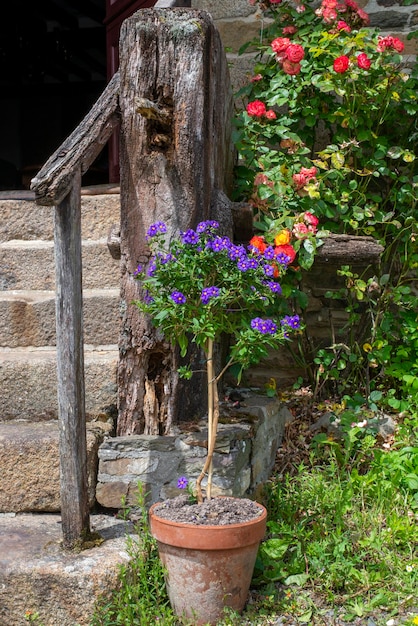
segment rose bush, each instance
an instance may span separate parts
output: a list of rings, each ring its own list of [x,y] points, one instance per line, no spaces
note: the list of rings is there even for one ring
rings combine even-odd
[[[337,295],[347,299],[351,328],[351,344],[342,348],[330,348],[330,354],[316,359],[317,369],[313,381],[323,376],[338,382],[340,390],[351,382],[367,395],[391,385],[391,403],[399,407],[398,392],[410,397],[418,394],[418,369],[414,365],[412,379],[409,372],[418,355],[415,343],[406,339],[416,335],[418,301],[413,287],[418,262],[417,241],[417,201],[418,75],[416,61],[403,57],[404,43],[394,36],[380,34],[378,30],[370,28],[368,15],[352,0],[295,1],[250,0],[250,4],[257,7],[262,16],[260,37],[243,47],[242,52],[254,51],[253,76],[237,95],[245,104],[235,117],[235,143],[240,157],[236,171],[236,199],[249,201],[254,209],[255,225],[266,238],[283,229],[291,233],[293,246],[297,241],[299,265],[304,270],[312,263],[318,240],[310,235],[308,225],[301,215],[314,215],[327,232],[373,236],[384,246],[381,271],[371,278],[357,275],[346,268],[340,271],[347,281],[346,293]],[[301,307],[308,301],[295,287]],[[254,116],[253,102],[265,113]],[[286,274],[297,284],[300,273]],[[362,328],[361,337],[354,334],[355,323]],[[400,366],[400,354],[404,354],[405,368]]]
[[[265,19],[261,39],[247,45],[256,50],[253,79],[237,94],[249,103],[237,116],[235,138],[240,157],[237,173],[237,197],[250,199],[261,221],[267,216],[276,217],[286,209],[295,215],[307,210],[319,217],[324,226],[332,231],[375,234],[383,223],[390,223],[396,209],[406,216],[411,214],[416,202],[417,82],[416,67],[409,71],[401,68],[403,43],[395,37],[380,35],[378,31],[368,28],[368,15],[353,1],[324,0],[317,8],[310,3],[271,2],[267,0],[258,3]]]

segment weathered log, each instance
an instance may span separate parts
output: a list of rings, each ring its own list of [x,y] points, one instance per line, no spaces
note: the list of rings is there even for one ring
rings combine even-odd
[[[119,369],[118,373],[119,401],[118,435],[148,432],[167,434],[183,410],[182,418],[200,413],[205,406],[202,395],[205,385],[197,375],[187,382],[179,379],[177,372],[179,361],[177,352],[171,348],[132,303],[140,294],[139,284],[133,277],[138,264],[147,262],[149,253],[145,234],[151,224],[160,220],[166,222],[168,240],[205,219],[220,219],[225,234],[232,235],[232,219],[226,195],[230,187],[234,155],[231,138],[232,100],[227,62],[219,35],[208,13],[191,10],[176,9],[171,11],[145,9],[123,22],[120,41],[121,179],[121,230],[122,300],[124,307],[121,325]],[[150,114],[146,117],[136,112],[138,97],[150,101],[149,108],[165,112],[162,119]],[[201,355],[196,351],[195,357],[198,361]]]
[[[331,234],[323,239],[324,243],[317,249],[316,263],[327,263],[338,266],[342,264],[359,265],[363,265],[374,264],[379,261],[381,255],[384,250],[383,246],[370,236],[357,236],[342,234]]]
[[[74,177],[72,191],[55,209],[55,233],[56,289],[56,330],[60,448],[61,513],[64,544],[66,548],[73,548],[87,538],[90,531],[88,493],[84,369],[82,301],[81,232],[81,176],[80,172]]]

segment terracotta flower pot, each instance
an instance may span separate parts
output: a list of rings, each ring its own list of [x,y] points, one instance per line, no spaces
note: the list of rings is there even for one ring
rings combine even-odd
[[[155,503],[150,509],[150,529],[158,544],[160,558],[167,572],[167,590],[172,607],[176,615],[188,618],[197,626],[217,623],[224,615],[224,607],[229,607],[239,612],[245,607],[259,545],[265,533],[267,513],[266,508],[257,503],[263,513],[253,520],[242,523],[225,525],[197,525],[175,522],[160,517],[154,513]]]

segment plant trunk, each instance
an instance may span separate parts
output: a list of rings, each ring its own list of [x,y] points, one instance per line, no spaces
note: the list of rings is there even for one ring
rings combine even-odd
[[[211,494],[213,470],[213,455],[216,443],[216,439],[219,416],[219,399],[217,387],[217,379],[214,372],[213,359],[213,339],[208,340],[206,355],[207,368],[208,404],[208,454],[203,469],[196,482],[197,498],[199,503],[203,502],[201,483],[206,473],[208,474],[207,483],[206,496],[209,501],[211,498]]]

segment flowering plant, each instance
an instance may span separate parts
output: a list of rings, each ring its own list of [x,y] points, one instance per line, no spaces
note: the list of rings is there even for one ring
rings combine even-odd
[[[377,235],[381,224],[398,226],[394,217],[395,210],[409,216],[416,205],[416,185],[418,180],[415,168],[418,99],[416,67],[407,72],[402,54],[405,45],[396,37],[380,35],[378,31],[368,27],[369,17],[353,0],[324,0],[319,4],[308,1],[249,0],[251,5],[258,5],[262,15],[261,39],[247,44],[256,50],[254,73],[250,82],[238,93],[248,105],[237,115],[235,138],[240,157],[237,173],[238,197],[251,200],[261,226],[266,229],[266,217],[280,218],[284,211],[293,214],[309,211],[321,219],[321,223],[332,231]]]
[[[206,359],[208,402],[208,455],[202,471],[196,482],[198,501],[202,501],[201,481],[208,474],[206,496],[210,500],[212,479],[212,458],[215,445],[219,408],[217,384],[227,369],[233,365],[238,365],[241,371],[260,360],[270,348],[278,348],[300,324],[298,315],[284,314],[285,306],[280,281],[293,259],[286,248],[281,249],[260,240],[252,240],[248,246],[236,245],[227,237],[219,234],[219,224],[214,221],[203,221],[167,244],[165,240],[167,229],[163,222],[157,222],[148,229],[147,237],[151,251],[151,257],[147,267],[138,267],[136,278],[142,281],[143,296],[135,303],[142,312],[150,315],[154,324],[170,342],[178,345],[182,356],[186,356],[189,340],[203,349]],[[216,373],[214,363],[214,344],[224,332],[232,338],[228,362]],[[185,366],[180,369],[180,374],[188,379],[192,374],[190,368]]]
[[[305,345],[299,344],[305,360],[307,374],[317,390],[319,379],[330,382],[330,389],[347,389],[350,383],[357,393],[362,389],[366,399],[375,391],[385,398],[387,389],[394,395],[389,406],[399,406],[397,393],[411,397],[410,364],[416,361],[415,329],[418,300],[413,286],[418,259],[416,243],[418,239],[417,212],[418,67],[416,61],[403,57],[404,43],[394,36],[384,35],[369,27],[369,16],[352,0],[248,0],[260,12],[261,36],[241,49],[255,51],[253,77],[238,93],[244,106],[236,115],[235,142],[239,155],[236,177],[236,199],[249,201],[254,207],[255,223],[265,234],[300,215],[313,214],[327,232],[373,236],[384,247],[379,271],[371,277],[366,271],[360,276],[346,267],[337,272],[346,278],[345,298],[341,293],[329,294],[344,301],[349,315],[349,345],[334,342],[314,358],[315,374],[310,366],[314,357],[309,329],[305,329]],[[315,252],[316,239],[310,236],[300,242],[299,259],[307,249],[307,268]],[[295,283],[302,275],[289,273],[300,306],[305,307],[308,300]],[[365,315],[364,304],[366,299],[370,302],[369,317]],[[404,366],[393,366],[401,353]],[[413,383],[418,389],[418,378],[414,367]]]

